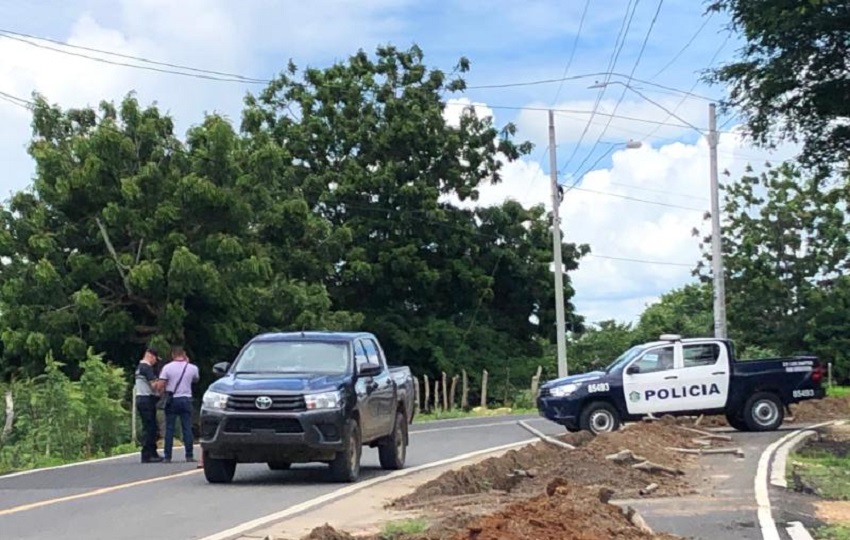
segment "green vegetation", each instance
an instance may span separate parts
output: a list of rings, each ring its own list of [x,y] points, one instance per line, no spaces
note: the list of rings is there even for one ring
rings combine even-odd
[[[833,386],[827,388],[827,395],[835,397],[845,397],[850,396],[850,386]]]
[[[833,524],[817,528],[813,531],[814,535],[817,540],[850,540],[850,525],[840,524]]]
[[[810,486],[820,497],[830,500],[850,500],[850,456],[838,456],[828,451],[813,451],[804,449],[792,456],[790,466],[792,473],[797,475],[806,486]]]
[[[429,524],[427,520],[420,518],[412,518],[410,519],[389,522],[385,525],[381,533],[381,537],[387,540],[392,540],[401,535],[410,534],[420,534],[424,532],[428,529]]]
[[[484,417],[498,415],[514,415],[537,414],[537,408],[524,407],[526,408],[506,408],[484,409],[474,409],[467,411],[460,409],[454,409],[446,411],[438,411],[418,414],[414,419],[414,423],[420,423],[439,420]]]

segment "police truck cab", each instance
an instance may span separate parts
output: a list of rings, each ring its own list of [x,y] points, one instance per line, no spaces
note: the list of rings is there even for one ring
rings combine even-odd
[[[645,416],[723,414],[731,426],[742,431],[773,431],[782,424],[787,406],[800,401],[825,397],[825,390],[822,386],[823,368],[816,356],[737,360],[732,342],[726,339],[704,338],[683,339],[678,335],[665,334],[657,341],[634,346],[626,351],[603,370],[565,377],[550,381],[541,386],[537,399],[537,405],[540,415],[573,431],[586,430],[596,433],[614,431],[625,421],[636,421]]]

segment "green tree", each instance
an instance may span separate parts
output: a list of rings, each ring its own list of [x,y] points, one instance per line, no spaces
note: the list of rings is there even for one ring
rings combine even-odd
[[[192,355],[204,364],[229,357],[248,337],[265,326],[282,327],[319,322],[330,306],[325,288],[310,275],[289,273],[296,266],[276,259],[269,245],[277,241],[277,249],[323,241],[323,228],[307,225],[290,239],[268,231],[287,224],[268,220],[279,206],[305,207],[304,197],[295,192],[270,194],[258,181],[238,135],[224,119],[213,115],[189,131],[185,144],[175,138],[172,121],[153,107],[142,109],[134,97],[128,96],[118,108],[102,102],[99,115],[92,109],[62,111],[38,96],[33,116],[34,137],[29,150],[37,165],[33,189],[16,193],[0,211],[0,253],[2,257],[0,299],[5,372],[39,373],[50,350],[75,373],[89,346],[126,367],[135,363],[145,342],[184,341]],[[299,219],[287,213],[282,219]]]
[[[660,335],[666,333],[679,334],[685,337],[706,337],[714,335],[713,329],[712,292],[710,283],[692,283],[662,295],[658,302],[647,307],[641,315],[635,331],[638,339],[642,341],[650,341],[658,339]]]
[[[579,373],[604,368],[627,350],[638,342],[636,331],[631,324],[617,322],[613,320],[599,321],[598,326],[590,326],[574,340],[568,342],[568,357],[571,373]]]
[[[832,178],[824,173],[805,173],[793,163],[784,163],[757,175],[748,168],[748,174],[727,187],[723,205],[724,221],[722,228],[724,256],[727,280],[727,309],[730,325],[730,335],[744,346],[757,346],[788,355],[806,349],[805,334],[811,312],[807,307],[809,302],[822,302],[823,298],[814,293],[816,289],[846,273],[850,264],[850,240],[847,235],[848,219],[846,211],[847,189],[843,183],[836,188]],[[702,245],[706,263],[700,264],[703,279],[709,281],[710,238],[705,237]]]
[[[761,144],[772,145],[778,140],[802,141],[804,145],[804,158],[810,164],[846,163],[850,146],[850,127],[843,120],[850,116],[850,102],[845,98],[850,92],[847,59],[850,55],[850,7],[844,0],[709,0],[709,11],[723,12],[731,18],[730,28],[746,41],[739,58],[709,72],[708,80],[729,87],[729,97],[724,106],[743,112],[754,140]]]
[[[547,218],[540,208],[526,209],[515,203],[470,211],[451,204],[448,197],[474,201],[483,182],[499,183],[503,161],[515,160],[530,150],[530,143],[513,143],[514,125],[496,129],[491,118],[480,118],[470,109],[455,127],[445,120],[444,94],[461,90],[466,86],[461,76],[426,67],[419,47],[402,50],[388,46],[378,48],[374,58],[362,51],[326,69],[309,68],[301,72],[292,64],[262,94],[247,97],[242,126],[251,148],[262,149],[272,176],[282,183],[278,189],[302,193],[308,207],[332,225],[335,248],[324,257],[324,280],[336,309],[364,314],[363,326],[378,333],[392,361],[432,372],[501,364],[512,357],[543,354],[536,336],[554,337],[553,312]],[[583,247],[565,246],[567,269],[574,269]],[[536,328],[527,319],[536,308],[542,323]],[[468,61],[460,59],[456,72],[467,72]]]

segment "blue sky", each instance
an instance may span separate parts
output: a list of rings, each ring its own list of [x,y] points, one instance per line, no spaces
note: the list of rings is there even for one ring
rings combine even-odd
[[[48,0],[27,3],[0,0],[0,28],[145,58],[266,78],[283,69],[290,58],[299,66],[325,66],[363,49],[370,53],[378,44],[420,45],[429,64],[449,71],[462,55],[471,60],[469,87],[562,78],[572,53],[568,76],[607,71],[623,25],[636,2],[629,0],[591,0],[579,32],[585,0],[467,1],[416,2],[411,0],[330,1],[248,0],[239,3],[222,0]],[[584,171],[577,190],[569,191],[562,210],[565,240],[590,243],[594,253],[571,278],[577,290],[576,305],[590,320],[634,318],[661,293],[690,281],[689,268],[700,254],[689,230],[701,224],[701,212],[707,208],[707,151],[699,133],[680,125],[661,109],[620,86],[608,87],[597,111],[632,119],[597,116],[588,124],[599,90],[588,89],[594,77],[552,84],[468,90],[463,96],[494,115],[498,125],[511,121],[519,125],[519,137],[536,143],[532,155],[507,167],[505,182],[482,194],[482,204],[493,204],[512,196],[526,203],[549,203],[546,111],[517,109],[522,107],[580,111],[557,114],[558,164],[562,182]],[[42,49],[0,36],[0,92],[26,98],[36,89],[64,106],[95,104],[101,99],[117,100],[134,89],[143,103],[155,101],[174,116],[181,131],[201,120],[205,112],[219,111],[237,120],[244,92],[260,87],[210,81],[115,66]],[[613,70],[656,83],[713,98],[722,98],[722,90],[698,82],[699,71],[733,57],[740,41],[727,35],[723,15],[714,15],[706,22],[704,1],[664,0],[650,31],[659,0],[638,0]],[[0,100],[0,159],[7,166],[0,187],[4,195],[28,185],[33,167],[24,149],[29,135],[27,112]],[[645,95],[701,129],[707,125],[707,101],[633,81]],[[762,160],[765,152],[742,145],[733,133],[721,137],[720,165],[736,174],[751,160]],[[625,150],[622,145],[630,139],[642,142],[641,149]],[[736,123],[722,116],[718,123],[730,131]],[[585,127],[589,130],[579,147],[576,143]],[[785,157],[791,154],[786,147],[777,153]]]

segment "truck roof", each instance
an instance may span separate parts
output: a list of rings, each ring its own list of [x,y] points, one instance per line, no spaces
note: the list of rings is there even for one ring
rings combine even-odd
[[[662,335],[660,340],[643,343],[639,345],[645,347],[649,347],[677,342],[680,342],[685,344],[690,343],[711,341],[709,342],[726,342],[730,340],[719,338],[709,336],[705,337],[689,338],[683,338],[682,337],[670,334],[672,335]]]
[[[253,338],[253,341],[269,342],[274,341],[312,341],[349,342],[362,337],[366,337],[375,338],[373,334],[366,332],[346,332],[340,331],[336,332],[328,331],[304,331],[300,332],[273,332],[261,334]]]

